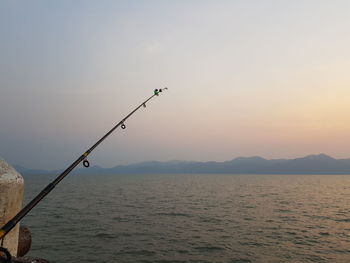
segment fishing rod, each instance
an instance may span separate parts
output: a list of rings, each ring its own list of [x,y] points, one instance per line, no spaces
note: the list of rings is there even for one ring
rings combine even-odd
[[[57,184],[61,181],[78,165],[82,162],[84,167],[89,167],[90,165],[89,161],[87,160],[87,156],[101,143],[115,130],[120,126],[122,129],[126,129],[125,121],[130,117],[138,110],[142,107],[146,108],[146,103],[154,97],[159,95],[162,91],[167,90],[166,86],[165,88],[161,89],[155,89],[154,94],[143,102],[126,116],[109,131],[100,139],[86,151],[53,181],[49,184],[30,202],[19,212],[0,229],[0,251],[7,255],[8,255],[2,246],[5,236],[16,226],[18,222],[32,210],[44,197],[54,189]],[[0,258],[1,261],[1,255]]]

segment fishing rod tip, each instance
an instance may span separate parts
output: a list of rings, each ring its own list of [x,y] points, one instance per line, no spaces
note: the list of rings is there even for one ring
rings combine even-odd
[[[169,88],[165,87],[162,89],[155,89],[154,91],[154,95],[159,96],[159,92],[160,94],[163,90],[167,90]]]

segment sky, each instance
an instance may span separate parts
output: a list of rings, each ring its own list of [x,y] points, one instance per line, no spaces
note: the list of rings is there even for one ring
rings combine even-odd
[[[267,158],[294,158],[310,154],[325,153],[337,158],[349,158],[350,106],[350,33],[350,1],[288,0],[176,1],[50,1],[38,0],[30,1],[2,0],[0,7],[0,156],[10,163],[32,168],[55,169],[65,168],[136,106],[151,95],[154,89],[167,86],[169,90],[150,102],[147,108],[136,113],[126,124],[127,130],[119,129],[89,156],[90,164],[107,167],[151,160],[225,161],[240,156],[261,156]]]

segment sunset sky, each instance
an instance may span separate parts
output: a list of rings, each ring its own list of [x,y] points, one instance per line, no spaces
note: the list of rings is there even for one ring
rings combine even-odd
[[[261,156],[267,158],[292,158],[318,153],[325,153],[337,158],[350,158],[350,33],[350,0],[270,1],[251,0],[223,1],[55,1],[27,1],[5,0],[0,2],[0,156],[9,162],[31,168],[59,169],[67,166],[137,105],[150,96],[155,88],[169,87],[168,91],[155,99],[128,121],[126,130],[118,130],[90,156],[91,165],[107,167],[150,160],[167,160],[224,161],[240,156]]]

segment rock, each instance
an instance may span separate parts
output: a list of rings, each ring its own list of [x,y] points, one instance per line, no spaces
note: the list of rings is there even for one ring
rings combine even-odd
[[[24,186],[24,181],[22,177],[16,170],[3,160],[0,160],[0,228],[4,225],[18,213],[22,207],[23,196]],[[9,252],[13,255],[17,255],[18,240],[19,232],[19,223],[5,236],[4,240],[3,247],[7,248]]]

